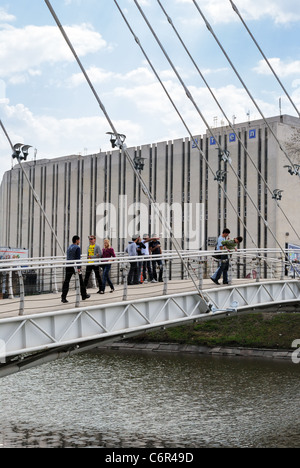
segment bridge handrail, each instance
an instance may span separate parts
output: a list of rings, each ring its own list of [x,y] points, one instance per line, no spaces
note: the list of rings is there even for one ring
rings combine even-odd
[[[92,262],[103,266],[109,262],[118,264],[123,263],[139,262],[149,260],[178,260],[178,255],[176,251],[166,251],[159,255],[150,255],[128,256],[121,252],[116,252],[116,258],[110,259],[98,259],[89,260],[84,255],[80,261],[68,261],[63,257],[36,257],[36,258],[0,260],[0,272],[16,271],[16,268],[27,269],[39,269],[70,266],[87,266]],[[236,251],[230,251],[231,258],[240,257],[265,260],[266,261],[281,262],[284,256],[279,249],[240,249]],[[220,251],[184,250],[180,252],[183,259],[203,259],[201,260],[210,259],[217,255],[227,256],[229,251]],[[286,257],[293,252],[299,253],[299,250],[285,250]],[[289,260],[285,259],[285,263],[289,264]]]
[[[53,290],[57,293],[61,286],[63,279],[63,271],[66,266],[72,266],[76,268],[84,268],[92,263],[103,267],[109,263],[113,265],[112,273],[116,275],[118,283],[126,283],[126,274],[131,263],[160,260],[167,266],[164,270],[165,291],[167,290],[168,272],[171,279],[177,274],[180,279],[187,278],[176,251],[165,251],[160,255],[146,255],[130,257],[122,252],[116,253],[116,258],[110,259],[89,260],[84,255],[80,261],[68,261],[63,257],[38,257],[34,258],[5,260],[0,261],[0,274],[2,278],[2,292],[13,298],[14,294],[12,282],[13,274],[17,274],[20,290],[25,292],[22,281],[26,274],[26,281],[30,282],[30,275],[37,274],[40,292]],[[259,281],[261,277],[269,278],[278,277],[283,278],[288,270],[295,276],[299,277],[299,272],[297,268],[293,271],[287,257],[291,250],[285,250],[285,257],[279,249],[240,249],[236,251],[231,251],[229,255],[227,251],[181,250],[181,258],[188,263],[190,268],[197,276],[201,290],[203,277],[209,278],[218,265],[218,261],[213,258],[216,254],[230,257],[230,273],[232,277],[236,274],[237,278],[249,276]],[[8,285],[6,289],[6,274],[9,278]]]

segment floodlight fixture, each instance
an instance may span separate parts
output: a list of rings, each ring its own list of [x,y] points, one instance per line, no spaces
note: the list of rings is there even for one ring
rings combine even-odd
[[[124,134],[117,134],[113,132],[107,132],[108,135],[110,135],[110,141],[113,149],[117,147],[120,149],[122,149],[126,146],[124,144],[126,137]]]
[[[224,182],[226,177],[227,171],[222,170],[218,170],[216,173],[214,180],[218,181],[219,182]]]
[[[277,189],[276,188],[273,192],[272,200],[273,199],[279,201],[283,198],[282,197],[283,190]]]
[[[13,146],[14,151],[13,152],[12,157],[15,158],[20,161],[23,160],[25,160],[26,162],[29,152],[29,148],[33,147],[29,145],[25,145],[21,143],[18,143]]]
[[[135,156],[135,157],[133,161],[135,169],[140,172],[144,169],[145,161],[146,158],[140,157]]]
[[[294,164],[296,165],[291,166],[287,165],[283,167],[286,168],[287,168],[289,173],[292,175],[296,175],[300,176],[300,165]]]

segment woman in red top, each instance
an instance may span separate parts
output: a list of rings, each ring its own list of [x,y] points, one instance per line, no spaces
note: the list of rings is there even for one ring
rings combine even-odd
[[[102,265],[103,271],[102,279],[102,283],[100,291],[100,294],[104,294],[105,290],[106,282],[108,283],[111,289],[111,294],[114,290],[114,287],[110,279],[109,275],[111,267],[111,263],[110,262],[106,265]],[[116,256],[114,250],[111,246],[109,239],[105,239],[104,242],[104,247],[102,250],[102,261],[108,261],[109,258],[115,258]]]

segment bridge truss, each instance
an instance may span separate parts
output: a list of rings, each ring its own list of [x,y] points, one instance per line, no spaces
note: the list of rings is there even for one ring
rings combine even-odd
[[[101,344],[126,338],[145,332],[184,324],[218,319],[231,315],[239,315],[272,307],[272,309],[292,306],[299,311],[300,297],[300,283],[297,279],[291,280],[274,280],[257,282],[203,290],[203,296],[205,300],[194,291],[127,301],[83,307],[2,319],[0,323],[0,345],[2,342],[2,363],[0,351],[0,377],[21,371],[56,359],[92,349]]]

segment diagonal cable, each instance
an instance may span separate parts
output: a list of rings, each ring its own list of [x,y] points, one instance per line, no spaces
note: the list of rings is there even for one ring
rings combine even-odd
[[[168,21],[182,45],[195,67],[206,86],[223,115],[227,121],[231,129],[234,133],[245,153],[249,158],[255,169],[271,195],[273,195],[273,192],[270,186],[250,155],[246,146],[235,129],[227,115],[218,100],[216,96],[211,88],[204,75],[199,68],[197,64],[179,33],[174,24],[171,18],[166,11],[162,4],[160,0],[157,0],[158,3],[166,16]],[[277,200],[274,200],[288,223],[296,235],[300,240],[300,237],[295,228],[289,219]]]
[[[63,248],[51,223],[42,205],[41,201],[36,192],[21,162],[20,158],[16,155],[17,160],[22,171],[24,176],[26,179],[32,192],[35,199],[38,204],[43,215],[60,249],[63,255],[65,255],[64,249]],[[15,151],[14,147],[8,134],[1,120],[0,121],[0,125],[3,131],[7,138],[13,152]]]
[[[208,129],[210,133],[216,142],[216,144],[221,152],[224,153],[219,143],[212,130],[209,126],[205,118],[196,103],[192,95],[185,84],[169,56],[165,50],[157,35],[151,25],[148,19],[143,10],[139,4],[137,0],[133,0],[142,16],[153,35],[168,61],[177,77],[182,85],[185,91],[187,96],[191,101],[194,105],[199,114],[202,118]],[[230,166],[234,173],[236,177],[239,181],[243,187],[245,192],[249,198],[265,225],[265,226],[269,231],[275,242],[279,247],[284,256],[285,254],[284,250],[271,229],[266,219],[265,219],[253,200],[243,182],[238,175],[230,163]]]
[[[231,0],[229,0],[231,4],[233,9],[239,17],[245,28],[260,52],[276,79],[292,105],[297,113],[300,118],[300,113],[288,92],[277,74],[260,46],[242,16],[235,3]]]
[[[243,86],[256,108],[262,117],[266,125],[271,133],[278,144],[280,149],[284,154],[295,171],[296,173],[296,169],[294,164],[278,139],[263,113],[256,101],[252,95],[246,84],[239,73],[237,69],[234,65],[232,61],[215,33],[211,25],[208,21],[206,17],[200,8],[196,0],[192,0],[201,16],[205,23],[207,28],[211,33],[219,46],[230,65],[233,70]]]
[[[160,221],[169,234],[172,243],[184,267],[192,281],[197,291],[205,303],[207,305],[203,295],[197,284],[197,282],[187,264],[180,251],[180,246],[175,238],[171,228],[158,208],[152,195],[141,175],[135,167],[125,144],[120,144],[120,148],[124,153],[132,169],[140,183],[145,194],[153,205],[153,207],[159,217]],[[95,97],[109,124],[113,132],[117,136],[121,135],[117,131],[105,108],[92,83],[72,44],[62,25],[49,0],[44,0],[52,16],[60,30],[65,40],[73,54]]]
[[[201,149],[199,145],[197,140],[195,139],[177,107],[162,81],[159,76],[156,70],[141,44],[140,40],[138,39],[118,3],[117,0],[114,0],[115,3],[134,38],[148,62],[155,75],[165,92],[171,103],[186,129],[191,139],[206,163],[213,176],[215,175],[214,171],[209,163],[208,159],[206,158],[205,154]],[[224,189],[221,182],[218,182],[219,187],[228,201],[244,228],[247,232],[253,243],[256,247],[258,247],[254,239],[248,229],[243,220],[237,211],[234,203],[233,203]]]

